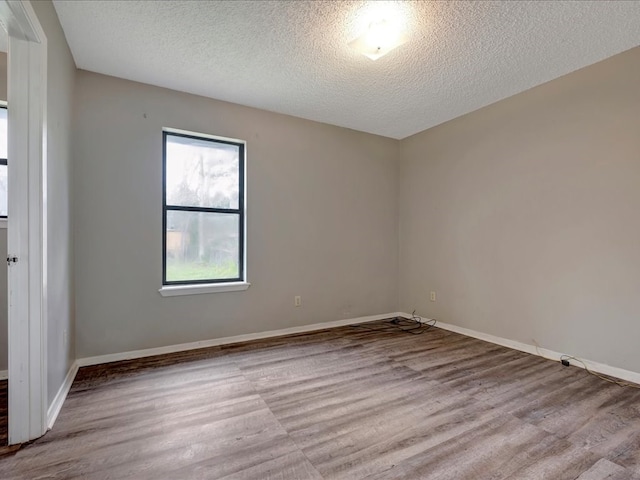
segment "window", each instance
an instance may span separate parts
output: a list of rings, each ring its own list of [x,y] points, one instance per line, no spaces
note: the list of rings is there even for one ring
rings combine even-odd
[[[233,282],[245,282],[245,143],[241,141],[166,129],[163,133],[163,286],[211,284],[227,285],[225,291],[237,289],[230,287]],[[190,291],[185,293],[205,293],[198,291]]]
[[[7,155],[8,132],[7,109],[6,105],[0,105],[0,219],[6,219],[8,212],[8,198],[7,194],[8,178]]]

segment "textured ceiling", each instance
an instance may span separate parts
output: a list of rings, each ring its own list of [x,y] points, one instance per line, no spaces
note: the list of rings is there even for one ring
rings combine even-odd
[[[391,137],[405,137],[593,63],[640,44],[640,1],[462,2],[265,1],[101,1],[55,0],[54,3],[78,68]],[[379,10],[387,10],[386,17],[404,23],[410,41],[375,62],[349,49],[348,42],[360,35]]]

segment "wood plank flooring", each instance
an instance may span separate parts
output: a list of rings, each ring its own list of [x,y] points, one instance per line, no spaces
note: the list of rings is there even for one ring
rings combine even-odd
[[[8,380],[0,380],[0,447],[6,446],[8,441]]]
[[[0,460],[0,479],[128,479],[145,480],[252,479],[263,480],[350,479],[464,479],[640,480],[640,391],[610,384],[577,369],[436,328],[419,335],[344,327],[319,332],[85,368],[80,370],[52,432]]]

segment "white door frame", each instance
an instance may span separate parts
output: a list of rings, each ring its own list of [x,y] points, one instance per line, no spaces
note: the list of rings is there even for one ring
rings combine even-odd
[[[48,399],[47,384],[47,296],[47,267],[46,143],[47,39],[29,0],[0,0],[0,20],[8,33],[8,122],[9,128],[8,157],[8,255],[19,260],[9,266],[8,364],[9,382],[9,444],[16,444],[37,438],[46,432]]]

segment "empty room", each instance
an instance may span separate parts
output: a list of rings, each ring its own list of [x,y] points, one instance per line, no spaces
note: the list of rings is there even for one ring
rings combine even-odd
[[[0,247],[8,261],[0,272],[0,479],[270,480],[449,479],[640,480],[640,1],[90,0],[0,0]]]

